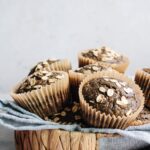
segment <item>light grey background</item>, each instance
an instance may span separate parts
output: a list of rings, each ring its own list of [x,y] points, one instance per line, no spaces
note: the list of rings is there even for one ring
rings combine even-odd
[[[106,45],[113,48],[115,50],[129,56],[131,62],[129,67],[127,73],[134,75],[136,69],[139,68],[149,66],[150,62],[150,8],[150,0],[74,0],[12,0],[0,0],[0,74],[0,93],[8,93],[13,86],[26,75],[31,67],[39,61],[49,58],[69,58],[75,68],[77,65],[77,52],[89,48],[94,48]],[[0,127],[0,144],[7,140],[2,136],[10,134],[10,131],[3,130],[5,129]],[[11,133],[10,140],[13,139]]]
[[[149,43],[150,35],[150,0],[74,0],[21,0],[0,0],[0,67],[1,71],[0,78],[0,90],[3,92],[8,92],[12,86],[26,75],[29,69],[38,61],[52,57],[59,58],[69,58],[73,64],[77,64],[77,52],[84,49],[98,47],[103,45],[107,45],[120,52],[129,56],[131,63],[128,72],[133,74],[137,68],[148,66],[150,62],[149,55],[150,57],[150,41]]]

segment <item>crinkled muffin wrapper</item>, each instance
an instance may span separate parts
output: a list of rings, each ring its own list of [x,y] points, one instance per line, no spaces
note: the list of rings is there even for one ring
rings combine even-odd
[[[79,101],[79,96],[78,92],[79,86],[83,79],[87,76],[91,74],[94,74],[92,73],[88,74],[84,74],[79,72],[76,72],[72,70],[69,70],[69,77],[70,81],[71,93],[74,101],[75,100]],[[98,63],[104,65],[109,68],[110,66],[110,65],[102,63]],[[100,72],[102,71],[98,71],[96,72]]]
[[[145,105],[150,108],[150,74],[149,74],[143,70],[138,70],[136,73],[135,78],[135,82],[139,85],[143,92],[145,97]]]
[[[69,73],[70,87],[73,101],[74,100],[75,101],[79,101],[79,97],[78,92],[79,86],[81,82],[85,77],[85,75],[81,73],[75,72],[71,70],[70,69]]]
[[[115,71],[110,72],[106,71],[104,71],[90,75],[83,80],[79,88],[79,93],[80,103],[83,114],[83,119],[90,125],[95,127],[108,128],[118,128],[123,129],[127,127],[131,122],[135,120],[138,115],[142,110],[144,105],[144,98],[142,92],[138,86],[130,79],[129,79],[123,75]],[[134,89],[136,97],[140,100],[140,105],[136,112],[128,116],[122,116],[108,115],[99,111],[98,111],[87,103],[82,93],[82,89],[85,84],[86,83],[92,79],[99,78],[99,77],[103,77],[106,76],[118,79],[124,81],[128,83],[130,87]]]
[[[46,69],[49,71],[63,71],[67,72],[72,68],[71,65],[70,61],[66,59],[58,61],[57,61],[49,65]]]
[[[50,85],[48,85],[44,86],[39,89],[28,92],[22,93],[17,93],[17,91],[23,81],[16,86],[12,91],[11,94],[12,98],[21,106],[29,111],[34,113],[43,118],[48,116],[54,113],[57,113],[64,105],[67,102],[69,94],[69,78],[67,73],[66,72],[62,72],[65,76],[63,79],[58,80]],[[60,72],[62,71],[58,71]]]
[[[129,64],[129,59],[127,57],[123,56],[123,59],[119,62],[114,64],[106,63],[108,62],[104,62],[102,63],[110,64],[110,65],[113,69],[119,71],[117,72],[124,73],[125,72]],[[79,53],[78,57],[79,67],[82,67],[89,64],[93,64],[99,61],[86,57],[83,56],[82,53]],[[86,52],[88,51],[83,51]]]

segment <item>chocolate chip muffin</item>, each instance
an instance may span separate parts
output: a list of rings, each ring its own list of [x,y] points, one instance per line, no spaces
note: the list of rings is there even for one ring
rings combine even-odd
[[[48,59],[48,60],[40,62],[36,65],[30,70],[29,75],[33,74],[35,72],[44,70],[47,71],[64,71],[69,72],[67,71],[71,69],[71,63],[66,59],[61,59],[63,60],[59,59]]]
[[[81,82],[87,75],[92,74],[96,72],[102,71],[105,70],[112,71],[112,69],[109,64],[100,63],[96,63],[94,64],[90,64],[83,67],[81,67],[73,71],[74,70],[69,70],[69,74],[71,89],[71,91],[73,99],[78,101],[79,100],[78,91],[79,86]]]
[[[145,97],[145,105],[150,108],[150,68],[142,68],[144,69],[140,69],[136,72],[135,77],[135,82],[139,85],[143,92]]]
[[[108,71],[103,71],[93,74],[92,74],[86,77],[81,84],[79,90],[79,95],[81,107],[82,111],[83,111],[84,119],[87,123],[96,127],[103,127],[108,128],[106,127],[115,128],[123,128],[127,127],[127,124],[136,118],[143,108],[144,100],[141,90],[139,88],[134,82],[123,75],[115,71],[110,72]]]
[[[80,67],[90,64],[92,64],[97,62],[101,62],[111,65],[112,68],[122,73],[124,73],[128,66],[129,62],[128,58],[123,55],[120,54],[107,47],[102,47],[100,48],[95,49],[91,49],[84,51],[80,52],[78,57],[79,59],[79,65]]]
[[[50,72],[45,70],[43,71],[39,71],[32,74],[26,78],[20,83],[15,87],[11,93],[12,98],[21,106],[38,115],[43,118],[57,112],[62,109],[68,99],[69,91],[69,78],[67,73],[62,71],[54,71]]]

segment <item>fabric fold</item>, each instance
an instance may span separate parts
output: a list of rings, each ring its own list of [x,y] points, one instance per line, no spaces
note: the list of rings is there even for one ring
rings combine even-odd
[[[147,124],[139,126],[133,126],[129,127],[124,130],[119,129],[115,129],[95,128],[83,128],[76,124],[72,125],[63,125],[50,121],[46,121],[42,119],[36,115],[25,110],[16,104],[15,102],[6,100],[0,100],[0,123],[1,125],[13,130],[33,130],[52,129],[61,129],[71,131],[91,132],[96,133],[115,133],[119,134],[123,136],[132,138],[135,140],[140,140],[150,144],[150,124]]]

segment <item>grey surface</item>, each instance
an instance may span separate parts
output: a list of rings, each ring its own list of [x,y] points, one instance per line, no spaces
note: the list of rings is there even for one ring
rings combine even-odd
[[[77,52],[84,49],[98,47],[103,45],[107,45],[120,52],[128,55],[131,61],[128,73],[133,74],[137,68],[150,65],[150,41],[149,43],[150,35],[150,1],[148,0],[123,0],[61,0],[57,1],[51,0],[12,0],[14,1],[6,0],[0,0],[0,67],[2,74],[0,74],[0,90],[6,92],[10,90],[13,85],[24,77],[32,66],[39,61],[50,57],[65,58],[69,58],[76,67],[77,63]]]
[[[4,127],[0,127],[0,150],[15,150],[14,138],[14,134],[13,130],[8,129]]]

